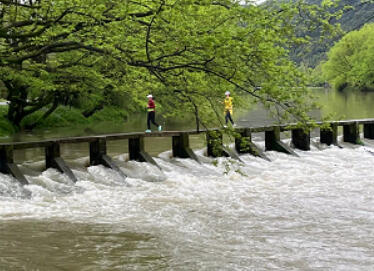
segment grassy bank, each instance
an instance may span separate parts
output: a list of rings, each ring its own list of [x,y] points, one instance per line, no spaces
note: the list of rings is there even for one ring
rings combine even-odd
[[[123,122],[127,117],[127,112],[119,108],[112,107],[108,107],[96,112],[91,116],[87,118],[84,117],[79,109],[60,106],[59,108],[44,120],[39,121],[35,128],[36,129],[45,129],[65,127],[69,127],[88,126],[98,122]],[[7,106],[0,106],[0,137],[8,136],[14,134],[17,130],[5,117],[8,109]],[[42,109],[26,117],[21,123],[21,129],[30,125],[41,119],[44,113],[48,109]]]

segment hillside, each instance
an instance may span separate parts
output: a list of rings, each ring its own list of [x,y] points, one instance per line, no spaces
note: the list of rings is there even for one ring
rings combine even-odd
[[[374,22],[374,3],[370,3],[358,0],[342,0],[339,8],[343,8],[345,6],[352,6],[352,9],[347,9],[344,13],[341,19],[337,22],[341,24],[342,29],[346,32],[359,29],[365,24],[370,22]],[[319,33],[309,33],[307,34],[316,37],[316,42],[309,47],[301,46],[297,48],[292,52],[291,56],[294,61],[298,63],[303,63],[307,66],[314,67],[319,64],[319,62],[325,58],[327,52],[330,48],[339,38],[328,42],[321,43],[317,41],[318,39]],[[320,3],[322,0],[308,0],[309,3],[313,4]]]

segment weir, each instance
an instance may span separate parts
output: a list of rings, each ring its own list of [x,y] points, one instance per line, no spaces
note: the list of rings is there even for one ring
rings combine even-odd
[[[321,128],[320,131],[320,142],[324,144],[331,145],[338,145],[338,125],[333,123],[331,123],[328,128]]]
[[[77,182],[77,178],[61,156],[60,148],[62,144],[89,143],[90,159],[90,165],[103,165],[117,171],[125,180],[126,176],[107,153],[107,141],[120,140],[128,140],[129,150],[129,159],[138,161],[151,163],[161,169],[154,159],[145,151],[144,138],[149,137],[172,137],[172,156],[179,158],[191,158],[200,163],[199,159],[190,147],[189,135],[206,134],[207,150],[207,155],[213,157],[225,156],[240,160],[240,154],[247,153],[270,161],[266,154],[252,142],[252,133],[265,133],[265,151],[276,151],[298,156],[294,150],[281,141],[281,132],[292,131],[292,145],[296,148],[305,151],[310,150],[310,131],[315,126],[315,122],[302,129],[295,124],[289,124],[255,127],[242,127],[233,129],[235,134],[235,150],[225,147],[223,143],[223,130],[218,128],[200,131],[169,131],[150,133],[122,133],[97,136],[76,137],[30,142],[18,142],[0,143],[0,172],[14,176],[22,185],[28,184],[27,179],[14,161],[14,150],[33,148],[45,148],[45,154],[46,168],[55,168],[69,177],[73,182]],[[350,120],[316,123],[324,127],[320,129],[320,142],[329,145],[333,144],[337,145],[338,127],[343,127],[343,141],[355,144],[362,144],[360,137],[360,125],[363,125],[364,138],[374,139],[374,119],[363,119],[359,120]]]

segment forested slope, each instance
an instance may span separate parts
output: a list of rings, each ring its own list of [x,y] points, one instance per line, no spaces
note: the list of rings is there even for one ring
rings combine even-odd
[[[365,23],[374,22],[374,1],[356,0],[342,0],[338,8],[331,8],[331,12],[337,11],[337,9],[341,9],[345,11],[337,23],[340,23],[342,29],[345,33],[354,30],[360,29]],[[310,45],[297,47],[291,54],[292,59],[299,64],[302,63],[307,66],[314,67],[319,64],[321,60],[325,59],[326,53],[336,41],[340,39],[343,36],[339,36],[330,41],[320,42],[318,40],[320,33],[318,32],[313,33],[304,33],[316,38],[315,39],[316,42]],[[307,0],[311,4],[317,4],[321,2],[321,0]],[[336,21],[332,21],[331,23],[336,23]]]

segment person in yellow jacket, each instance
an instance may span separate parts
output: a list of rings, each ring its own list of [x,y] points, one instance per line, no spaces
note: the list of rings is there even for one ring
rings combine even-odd
[[[236,126],[232,118],[233,110],[233,99],[234,98],[230,97],[230,93],[231,92],[227,91],[225,93],[224,108],[225,122],[226,124],[225,126],[226,128],[228,123],[229,119],[231,123],[234,127]]]

